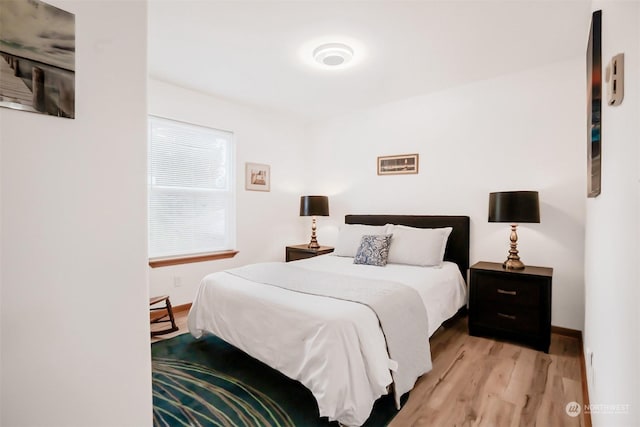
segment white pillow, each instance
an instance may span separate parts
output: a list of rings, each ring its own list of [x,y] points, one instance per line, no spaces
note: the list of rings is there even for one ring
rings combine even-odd
[[[387,226],[376,226],[356,224],[344,224],[339,227],[339,232],[334,252],[334,255],[348,257],[355,257],[361,242],[362,236],[367,235],[379,235],[386,234]]]
[[[389,251],[388,262],[390,263],[441,267],[448,239],[453,227],[427,229],[410,227],[398,225],[391,225],[387,231],[388,233],[393,235]]]

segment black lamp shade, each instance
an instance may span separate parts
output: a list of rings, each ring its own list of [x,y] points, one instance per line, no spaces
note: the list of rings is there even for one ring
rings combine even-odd
[[[301,196],[300,203],[300,216],[329,216],[329,204],[327,196]]]
[[[516,224],[519,223],[540,223],[539,199],[537,191],[513,191],[509,192],[498,192],[490,193],[488,222],[503,222]]]

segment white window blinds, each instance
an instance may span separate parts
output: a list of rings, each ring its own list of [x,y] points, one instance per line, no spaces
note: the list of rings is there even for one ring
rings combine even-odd
[[[233,141],[233,133],[155,117],[149,117],[148,187],[149,258],[182,256],[235,249],[235,213]]]

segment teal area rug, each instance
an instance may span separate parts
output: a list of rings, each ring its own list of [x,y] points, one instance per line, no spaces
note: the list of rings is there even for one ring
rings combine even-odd
[[[154,426],[160,427],[171,426],[274,427],[315,427],[338,426],[337,422],[328,422],[327,418],[319,418],[317,404],[310,391],[298,382],[287,377],[214,336],[209,336],[196,341],[189,333],[152,344],[153,412]],[[386,426],[397,412],[391,395],[379,399],[374,406],[373,411],[365,426],[370,427]]]

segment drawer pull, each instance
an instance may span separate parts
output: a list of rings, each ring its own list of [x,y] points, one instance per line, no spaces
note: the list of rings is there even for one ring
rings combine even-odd
[[[506,318],[512,320],[516,320],[516,316],[514,315],[510,315],[498,312],[497,315],[500,317]]]
[[[498,288],[497,291],[497,293],[502,294],[515,296],[517,295],[517,291],[511,291],[505,290]]]

